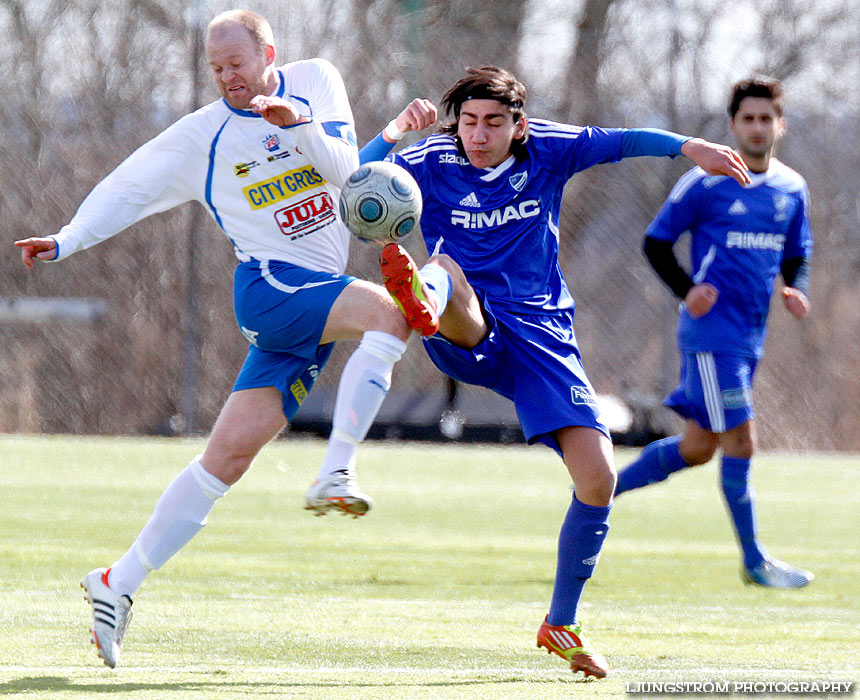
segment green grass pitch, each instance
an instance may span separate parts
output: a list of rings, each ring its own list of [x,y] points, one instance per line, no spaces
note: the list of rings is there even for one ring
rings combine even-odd
[[[359,472],[362,486],[377,499],[373,513],[359,520],[331,515],[319,519],[302,510],[302,494],[315,475],[324,450],[323,442],[288,438],[266,447],[251,470],[215,508],[204,531],[139,590],[119,669],[104,668],[88,641],[89,614],[77,582],[91,568],[110,565],[132,542],[166,484],[202,447],[201,441],[2,436],[0,444],[0,697],[174,700],[260,698],[407,699],[624,697],[630,684],[651,681],[825,680],[860,681],[860,459],[855,455],[760,455],[754,465],[761,535],[771,554],[814,571],[817,579],[804,591],[773,591],[741,585],[737,551],[718,488],[715,462],[618,500],[602,559],[580,606],[590,639],[611,663],[611,676],[601,682],[572,676],[562,660],[535,648],[535,635],[551,594],[557,531],[570,498],[569,480],[559,459],[544,447],[366,444],[360,449]],[[619,467],[631,461],[636,451],[617,450]]]

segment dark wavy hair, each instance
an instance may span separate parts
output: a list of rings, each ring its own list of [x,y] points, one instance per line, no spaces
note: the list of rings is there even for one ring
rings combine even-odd
[[[514,121],[526,116],[525,108],[526,88],[511,72],[496,66],[483,66],[479,68],[467,67],[465,76],[456,82],[442,97],[442,102],[446,115],[453,116],[453,119],[441,126],[439,132],[456,135],[462,104],[471,99],[492,99],[508,106]],[[516,139],[512,145],[512,151],[516,156],[519,150],[523,148],[528,136],[528,126],[520,139]]]
[[[738,82],[732,87],[730,100],[727,109],[729,115],[733,120],[739,110],[740,102],[747,97],[759,97],[772,100],[775,111],[778,117],[782,117],[784,108],[784,96],[782,83],[778,79],[762,75],[755,75]]]

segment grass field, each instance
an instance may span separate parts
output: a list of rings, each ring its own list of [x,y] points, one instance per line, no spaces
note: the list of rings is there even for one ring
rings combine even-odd
[[[402,443],[363,445],[359,465],[362,486],[376,497],[376,508],[367,518],[313,517],[301,508],[302,494],[314,476],[325,444],[289,438],[269,445],[243,480],[216,507],[204,532],[139,590],[119,669],[105,669],[88,643],[89,615],[77,582],[92,567],[111,564],[133,540],[165,485],[203,445],[199,441],[0,436],[0,696],[36,698],[210,699],[217,698],[449,699],[454,698],[592,698],[624,696],[629,684],[650,681],[826,680],[860,681],[860,456],[762,455],[755,462],[761,533],[772,554],[815,571],[817,578],[806,590],[782,592],[741,585],[736,548],[718,491],[715,463],[618,500],[603,557],[580,608],[589,636],[613,667],[603,682],[573,677],[562,660],[536,649],[534,639],[551,593],[557,531],[570,497],[567,475],[556,456],[544,447],[444,446]],[[618,465],[631,461],[635,451],[618,450]]]

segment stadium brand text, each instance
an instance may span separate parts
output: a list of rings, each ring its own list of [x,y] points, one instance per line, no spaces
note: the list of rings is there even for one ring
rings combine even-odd
[[[540,202],[536,200],[525,200],[517,205],[513,204],[487,212],[476,212],[460,210],[451,210],[451,225],[461,226],[467,229],[480,229],[503,225],[511,221],[517,221],[538,216],[540,212]]]
[[[786,236],[782,234],[778,234],[761,232],[750,232],[728,231],[726,239],[726,248],[734,248],[783,251]]]
[[[243,188],[243,192],[252,209],[257,210],[278,202],[283,201],[297,194],[325,184],[325,179],[310,165],[304,167],[288,171],[268,180]]]

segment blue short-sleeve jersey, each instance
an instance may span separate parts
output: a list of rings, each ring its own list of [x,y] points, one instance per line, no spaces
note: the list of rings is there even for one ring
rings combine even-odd
[[[480,169],[473,167],[459,149],[453,135],[432,135],[388,158],[409,171],[419,184],[423,197],[421,228],[428,251],[446,253],[459,264],[471,285],[486,296],[496,309],[534,314],[549,313],[574,306],[558,262],[559,216],[563,187],[572,174],[599,163],[615,162],[623,158],[622,141],[624,130],[575,126],[534,119],[529,121],[529,135],[523,156],[510,158],[494,168]]]
[[[808,215],[808,191],[804,179],[796,172],[773,158],[766,173],[752,174],[752,183],[744,188],[730,177],[708,175],[698,167],[682,176],[647,231],[647,236],[674,243],[685,232],[690,232],[691,277],[695,283],[711,283],[719,292],[717,302],[708,314],[694,320],[682,305],[678,326],[678,344],[683,352],[728,352],[760,357],[763,350],[771,294],[782,260],[799,257],[811,258],[812,236]]]

